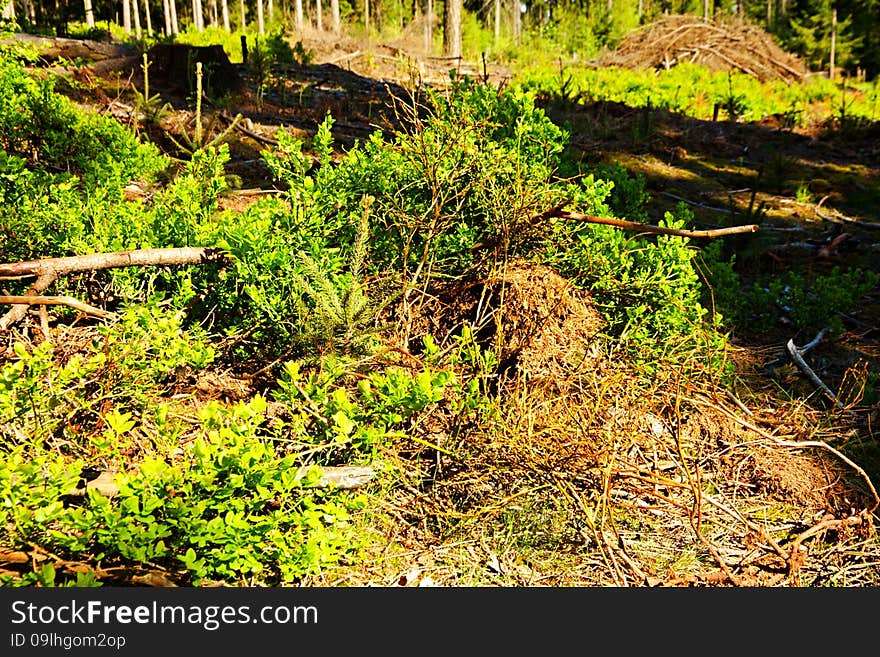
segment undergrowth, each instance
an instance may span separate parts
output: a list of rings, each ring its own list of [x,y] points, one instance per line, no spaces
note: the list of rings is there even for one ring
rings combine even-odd
[[[98,585],[120,572],[161,571],[186,584],[270,585],[303,580],[358,561],[371,540],[363,525],[376,511],[371,495],[326,484],[324,474],[335,467],[370,468],[379,492],[410,485],[400,459],[411,456],[413,469],[435,468],[417,487],[438,476],[440,456],[476,449],[510,420],[497,354],[464,321],[445,334],[409,339],[420,305],[445,285],[488,275],[509,258],[550,266],[593,301],[608,325],[592,351],[620,355],[641,385],[655,385],[672,371],[696,384],[729,372],[723,314],[709,312],[698,262],[701,248],[680,237],[636,235],[589,223],[541,219],[543,211],[558,205],[593,215],[644,218],[648,198],[642,182],[618,169],[582,170],[567,157],[567,134],[535,106],[533,94],[455,78],[446,93],[421,90],[394,105],[404,128],[387,138],[378,131],[335,159],[331,115],[320,126],[307,154],[304,143],[282,128],[262,156],[285,195],[259,199],[242,211],[219,211],[229,153],[227,145],[204,145],[185,163],[176,162],[109,119],[76,109],[9,52],[0,59],[0,203],[0,254],[7,261],[128,249],[191,246],[220,247],[231,261],[177,269],[128,268],[65,280],[63,292],[115,312],[110,319],[46,331],[27,323],[6,353],[0,374],[0,545],[7,550],[39,549],[46,557],[0,575],[5,585]],[[197,393],[202,382],[219,373],[242,377],[251,387],[243,398]],[[585,418],[579,438],[605,436],[586,457],[616,447],[607,422],[597,415]],[[572,399],[602,401],[613,387],[571,377]],[[146,199],[128,200],[121,189],[133,179],[154,187]],[[694,217],[682,206],[663,220],[671,228],[689,227]],[[85,485],[93,471],[111,474],[112,493]],[[9,281],[14,292],[25,291],[28,281]],[[74,316],[69,308],[58,312],[58,321]]]

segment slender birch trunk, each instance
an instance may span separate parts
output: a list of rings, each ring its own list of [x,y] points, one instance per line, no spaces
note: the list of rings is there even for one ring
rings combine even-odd
[[[501,0],[494,0],[494,46],[496,50],[499,48],[501,31],[500,25],[501,23]]]
[[[425,55],[430,56],[433,44],[433,19],[434,5],[433,0],[425,0],[426,10],[425,11],[424,35],[423,33]]]
[[[168,0],[170,10],[171,26],[172,34],[176,35],[179,34],[179,27],[176,9],[176,0]]]
[[[297,34],[301,35],[303,31],[304,21],[303,4],[303,0],[295,0],[295,29]]]
[[[131,10],[136,39],[142,39],[142,34],[139,7],[138,0],[131,0]]]
[[[144,12],[147,34],[151,36],[153,35],[153,31],[151,15],[149,0],[144,0]]]
[[[444,54],[449,57],[461,57],[462,53],[462,0],[446,0],[444,28]]]
[[[169,0],[163,0],[163,8],[164,28],[164,32],[165,36],[169,36],[173,33],[172,28],[170,9],[169,4]]]
[[[228,4],[228,0],[221,0],[221,9],[224,31],[231,32]]]

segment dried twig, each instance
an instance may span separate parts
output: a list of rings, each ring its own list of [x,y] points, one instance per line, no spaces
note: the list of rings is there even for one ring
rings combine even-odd
[[[821,219],[835,223],[842,224],[846,223],[866,228],[880,229],[880,223],[863,221],[849,217],[836,210],[830,210],[831,214],[822,213],[822,204],[828,199],[828,195],[824,195],[814,207],[815,214]]]
[[[712,239],[735,234],[752,233],[759,230],[759,226],[755,224],[708,230],[694,230],[676,229],[611,218],[589,215],[563,210],[558,206],[532,218],[532,223],[536,223],[542,219],[559,218],[574,221],[609,225],[621,228],[645,233],[676,236],[692,238],[701,238]]]
[[[823,382],[802,357],[804,353],[819,343],[828,329],[826,327],[821,330],[813,340],[802,349],[798,348],[791,338],[787,344],[787,348],[793,360],[820,390],[842,410],[845,410],[845,407],[827,385]]]
[[[0,304],[19,304],[45,306],[46,305],[62,305],[70,307],[80,311],[86,314],[102,317],[112,316],[112,313],[90,305],[68,296],[0,296]]]

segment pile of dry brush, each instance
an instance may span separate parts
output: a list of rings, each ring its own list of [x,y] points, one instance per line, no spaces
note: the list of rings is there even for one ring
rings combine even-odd
[[[633,32],[624,38],[617,49],[604,57],[600,65],[630,68],[652,67],[668,69],[678,64],[688,62],[702,65],[714,71],[737,71],[751,75],[761,81],[781,80],[792,82],[801,81],[809,73],[806,65],[793,55],[783,50],[769,33],[743,19],[730,19],[722,21],[707,21],[695,16],[675,15],[661,19]]]

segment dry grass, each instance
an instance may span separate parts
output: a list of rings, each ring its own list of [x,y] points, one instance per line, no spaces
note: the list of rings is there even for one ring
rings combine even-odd
[[[860,466],[832,447],[866,435],[861,413],[823,411],[754,386],[745,403],[722,387],[692,384],[678,372],[648,379],[609,351],[610,343],[595,336],[575,358],[569,341],[536,340],[526,366],[497,379],[495,419],[480,426],[452,428],[436,421],[428,441],[442,449],[425,448],[422,440],[386,454],[390,478],[374,495],[363,528],[374,538],[362,561],[310,580],[308,584],[370,586],[870,586],[880,580],[873,565],[880,555],[874,524],[878,500],[872,483]],[[547,297],[547,286],[534,285],[531,298],[512,292],[495,312],[496,325],[507,325]],[[573,310],[574,297],[551,306],[566,311],[544,317],[545,326],[557,327],[583,312]],[[749,365],[749,352],[741,350],[736,354],[744,370]],[[512,288],[526,275],[520,270],[506,282]],[[532,336],[552,334],[533,321]],[[459,293],[457,312],[473,308]],[[533,272],[530,281],[554,279]],[[431,315],[444,317],[436,306]]]

